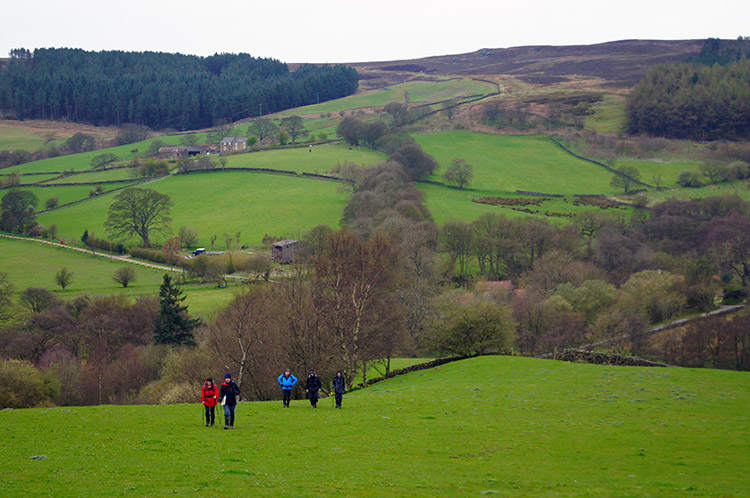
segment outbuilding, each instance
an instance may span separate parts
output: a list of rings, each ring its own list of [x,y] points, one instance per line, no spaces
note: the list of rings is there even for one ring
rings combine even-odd
[[[284,264],[292,263],[295,259],[295,252],[299,243],[298,241],[286,239],[274,243],[272,250],[272,258],[277,262]]]

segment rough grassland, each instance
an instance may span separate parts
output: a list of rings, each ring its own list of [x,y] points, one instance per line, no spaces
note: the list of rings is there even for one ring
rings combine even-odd
[[[216,234],[218,247],[223,247],[223,233],[234,234],[241,230],[243,243],[259,244],[265,234],[294,236],[319,224],[337,226],[347,199],[346,194],[337,193],[335,181],[262,173],[215,172],[211,173],[194,173],[167,178],[147,186],[170,196],[174,203],[171,213],[173,231],[184,225],[193,227],[199,231],[199,245],[209,247],[211,235]],[[104,221],[115,194],[107,194],[90,201],[58,210],[38,217],[38,221],[46,226],[55,223],[60,236],[77,240],[86,228],[104,237]]]
[[[662,178],[662,186],[675,186],[678,175],[684,171],[697,171],[700,164],[693,162],[660,162],[644,160],[619,159],[616,163],[617,168],[624,166],[632,166],[639,170],[641,176],[641,180],[647,183],[655,184],[654,175],[659,174]]]
[[[626,103],[624,97],[612,95],[605,95],[600,102],[593,105],[594,114],[585,118],[585,128],[597,133],[619,133],[624,132]]]
[[[304,400],[293,401],[290,410],[275,402],[239,403],[235,431],[202,427],[200,404],[165,406],[111,406],[0,411],[1,495],[11,496],[411,496],[415,497],[500,495],[505,496],[746,496],[750,490],[746,472],[749,464],[747,431],[750,391],[747,373],[705,370],[608,367],[512,357],[485,357],[458,362],[396,378],[345,396],[343,410],[334,410],[326,399],[313,411]],[[42,454],[49,459],[31,460]]]
[[[414,139],[441,164],[431,179],[442,180],[440,176],[451,164],[453,158],[462,158],[473,166],[474,178],[472,186],[479,189],[513,191],[517,189],[565,194],[611,193],[616,191],[610,184],[613,175],[600,166],[575,158],[561,149],[544,136],[514,136],[477,133],[466,131],[450,131],[428,134],[415,134]]]
[[[49,198],[58,197],[60,205],[70,202],[83,199],[88,198],[91,191],[97,187],[93,185],[82,185],[78,186],[37,187],[19,187],[20,190],[29,191],[33,192],[40,200],[36,210],[40,211],[45,209],[45,201]],[[128,184],[103,184],[102,188],[106,191],[127,186]]]

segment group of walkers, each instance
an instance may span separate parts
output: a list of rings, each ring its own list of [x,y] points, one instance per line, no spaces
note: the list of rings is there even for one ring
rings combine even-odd
[[[215,407],[220,403],[224,409],[225,424],[224,429],[234,429],[235,411],[240,392],[239,386],[232,380],[231,375],[227,373],[221,386],[217,387],[210,376],[201,388],[201,400],[205,409],[205,427],[214,426],[215,422]],[[286,369],[278,378],[278,382],[282,390],[283,408],[290,407],[292,388],[298,383],[298,378],[291,374],[290,369]],[[317,408],[319,394],[322,388],[322,383],[314,370],[310,370],[305,385],[307,396],[313,408]],[[335,399],[335,407],[341,409],[346,384],[342,372],[338,371],[332,382],[332,389]]]

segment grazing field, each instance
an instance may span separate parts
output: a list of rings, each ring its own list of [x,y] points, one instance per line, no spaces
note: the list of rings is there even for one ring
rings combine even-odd
[[[68,138],[77,132],[82,132],[92,134],[102,138],[113,138],[116,133],[116,128],[90,126],[81,124],[64,122],[39,120],[26,120],[22,121],[10,120],[0,120],[0,150],[18,150],[35,151],[51,145],[59,146]]]
[[[62,298],[66,299],[83,294],[88,294],[93,296],[118,294],[127,296],[152,295],[157,296],[164,272],[138,265],[34,242],[0,237],[0,272],[8,273],[10,282],[14,284],[18,292],[30,287],[39,287],[49,289]],[[205,315],[212,314],[231,300],[235,292],[241,285],[230,280],[228,289],[218,289],[215,284],[189,284],[182,287],[187,298],[185,302],[188,306],[190,314]],[[126,289],[112,279],[115,271],[124,266],[132,267],[136,273],[136,278]],[[64,266],[74,273],[72,283],[64,292],[55,284],[55,275]]]
[[[21,190],[33,192],[39,199],[38,211],[44,210],[45,201],[50,198],[57,197],[59,201],[59,205],[79,200],[88,198],[90,192],[97,186],[87,185],[82,185],[78,186],[63,186],[41,187],[20,187]],[[125,187],[129,184],[106,184],[101,186],[106,191]]]
[[[284,236],[294,236],[319,224],[337,226],[348,195],[337,192],[337,182],[303,177],[262,173],[218,171],[210,173],[195,173],[173,176],[147,186],[172,197],[174,204],[171,213],[173,231],[184,225],[191,226],[199,232],[199,245],[209,247],[211,235],[217,235],[217,248],[223,247],[224,233],[233,235],[238,231],[242,232],[242,243],[259,244],[265,234]],[[107,217],[107,210],[115,194],[106,194],[89,201],[38,216],[38,221],[46,226],[56,223],[59,235],[67,239],[78,240],[85,229],[105,237],[104,222]]]
[[[515,357],[480,357],[398,377],[344,396],[343,410],[335,410],[325,398],[314,411],[305,400],[295,400],[287,410],[276,401],[238,404],[236,430],[203,427],[196,384],[196,403],[188,405],[45,408],[0,411],[1,458],[5,467],[0,479],[0,494],[11,496],[224,496],[235,495],[272,496],[543,496],[747,496],[750,489],[746,473],[749,464],[747,431],[750,391],[747,373],[702,369],[611,367]],[[214,379],[224,371],[217,366]]]
[[[297,108],[279,113],[274,116],[306,115],[353,110],[374,107],[382,107],[391,102],[408,102],[412,104],[434,102],[465,97],[469,95],[486,94],[496,91],[496,87],[488,83],[473,80],[466,78],[429,81],[415,80],[375,90],[370,90],[350,96],[313,105]]]
[[[569,196],[564,198],[549,198],[537,205],[527,206],[490,205],[472,202],[472,199],[478,199],[484,197],[500,197],[510,199],[530,199],[526,196],[509,192],[470,189],[460,190],[443,186],[421,183],[418,188],[425,195],[425,202],[437,224],[441,224],[448,220],[455,219],[469,222],[475,220],[484,212],[497,212],[509,218],[529,217],[530,216],[555,223],[566,224],[570,222],[572,218],[558,215],[574,215],[586,212],[615,212],[628,216],[633,212],[631,207],[621,207],[604,209],[580,204],[576,206],[577,199]]]
[[[699,188],[680,188],[668,189],[660,191],[649,191],[647,195],[651,203],[657,203],[668,199],[687,200],[695,198],[702,198],[711,196],[736,195],[746,200],[750,200],[750,182],[740,182],[736,181],[734,182],[707,186]]]
[[[329,171],[338,163],[349,162],[362,165],[370,165],[386,159],[384,154],[361,147],[353,147],[350,151],[347,145],[320,145],[308,149],[307,147],[264,151],[252,153],[236,154],[228,157],[227,167],[266,168],[299,172],[316,173],[325,173]]]
[[[464,159],[473,166],[474,176],[472,186],[477,189],[507,191],[524,190],[564,194],[612,193],[616,191],[610,184],[613,175],[600,166],[576,158],[562,150],[545,136],[518,136],[496,135],[463,131],[448,131],[428,134],[414,134],[415,140],[440,163],[440,167],[430,179],[441,180],[441,175],[450,165],[454,158]]]
[[[631,166],[636,168],[640,173],[642,181],[653,185],[656,183],[655,176],[661,175],[662,186],[675,186],[678,175],[684,171],[697,171],[699,167],[699,163],[693,162],[660,162],[644,160],[618,159],[615,166],[617,168],[624,166]]]
[[[94,172],[84,173],[66,176],[50,182],[50,184],[65,183],[99,182],[116,180],[133,179],[133,169],[129,168],[124,168],[122,169],[107,169]]]

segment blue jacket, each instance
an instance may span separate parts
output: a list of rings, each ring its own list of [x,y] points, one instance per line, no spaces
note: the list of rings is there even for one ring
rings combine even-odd
[[[283,390],[291,390],[294,385],[296,384],[298,379],[292,374],[288,377],[282,374],[278,377],[278,381],[281,386]]]

